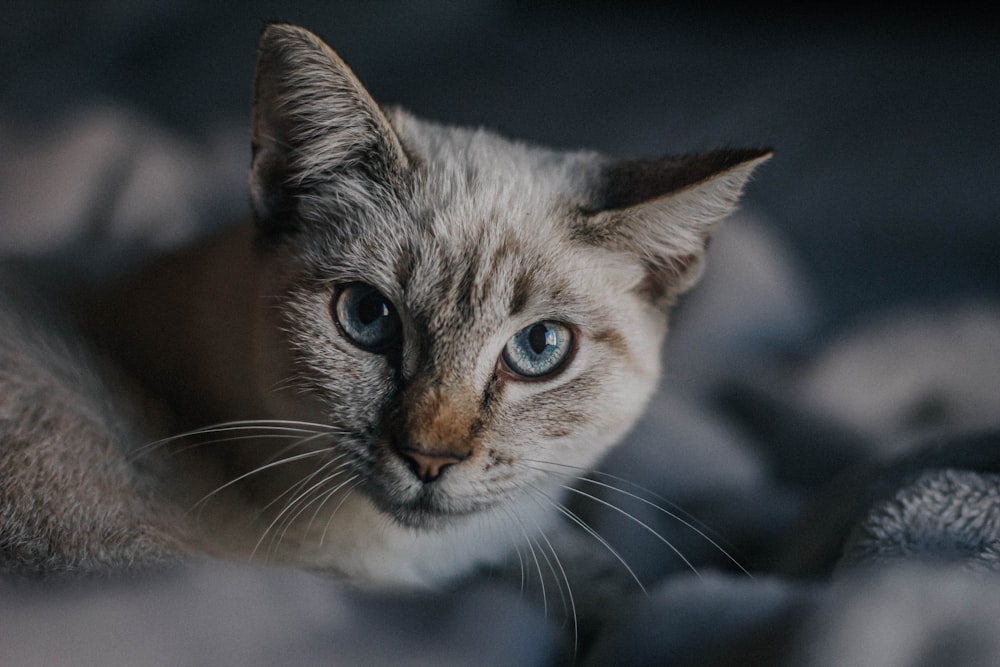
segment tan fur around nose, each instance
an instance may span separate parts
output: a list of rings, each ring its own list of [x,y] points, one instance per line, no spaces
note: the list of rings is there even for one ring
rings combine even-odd
[[[421,454],[465,459],[473,454],[476,446],[475,424],[479,421],[478,401],[473,399],[475,392],[458,389],[447,391],[439,387],[429,387],[410,395],[404,403],[407,414],[407,435],[411,445]]]

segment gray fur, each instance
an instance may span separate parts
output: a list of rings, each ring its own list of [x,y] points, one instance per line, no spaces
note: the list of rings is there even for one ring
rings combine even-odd
[[[38,400],[26,389],[16,401],[0,454],[30,479],[42,468],[59,471],[66,458],[46,438],[104,459],[74,459],[85,479],[60,477],[47,484],[6,485],[2,510],[20,513],[3,527],[7,559],[18,559],[28,537],[12,542],[6,535],[32,533],[55,553],[112,552],[86,561],[87,567],[105,567],[168,553],[203,551],[239,557],[264,556],[383,583],[432,584],[462,575],[478,564],[496,562],[519,540],[547,527],[556,516],[566,469],[589,468],[631,427],[656,385],[668,304],[696,280],[709,234],[734,205],[753,169],[769,157],[767,150],[730,151],[644,163],[641,169],[588,152],[562,153],[511,142],[487,131],[444,127],[376,106],[348,68],[315,36],[296,26],[273,24],[262,35],[256,85],[250,189],[256,221],[154,265],[106,300],[98,332],[149,394],[170,404],[176,417],[168,432],[215,422],[254,420],[253,430],[185,437],[136,450],[127,408],[95,423],[93,440],[73,424],[50,434],[29,413]],[[370,284],[391,301],[403,324],[401,343],[377,354],[352,344],[335,321],[332,305],[345,284]],[[544,319],[566,323],[576,338],[571,359],[559,372],[529,382],[515,375],[500,362],[500,352],[516,332]],[[28,519],[30,503],[65,498],[79,511],[100,513],[121,506],[119,527],[135,539],[109,542],[97,534],[65,535]],[[63,389],[25,349],[14,347],[2,386],[53,384],[53,396]],[[184,473],[184,489],[170,477],[168,501],[143,491],[135,461],[149,466],[169,462]],[[434,481],[415,476],[403,451],[456,462]],[[187,523],[158,533],[150,514],[170,517],[196,506]],[[72,414],[78,400],[44,402],[60,419]],[[31,463],[10,462],[18,445],[34,453]],[[291,445],[283,437],[295,429],[304,431]]]
[[[185,531],[155,479],[168,477],[163,470],[127,464],[128,447],[144,438],[126,401],[112,406],[99,367],[88,360],[86,351],[53,332],[57,325],[48,321],[44,327],[24,316],[12,301],[0,301],[0,510],[0,569],[25,575],[133,568],[182,555]]]

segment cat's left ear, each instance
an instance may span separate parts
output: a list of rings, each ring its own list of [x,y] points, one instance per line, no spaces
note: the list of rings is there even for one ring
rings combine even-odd
[[[650,160],[629,160],[607,163],[600,170],[597,184],[593,187],[594,197],[575,229],[578,239],[636,256],[646,269],[646,279],[638,286],[641,292],[656,303],[668,305],[697,281],[703,265],[703,258],[711,233],[719,222],[736,208],[739,198],[753,171],[773,155],[768,149],[720,150],[720,151]]]
[[[259,42],[252,124],[252,165],[250,181],[251,198],[259,228],[266,234],[280,233],[295,226],[299,204],[319,188],[340,185],[334,198],[342,202],[372,190],[372,180],[383,186],[408,169],[408,159],[397,135],[385,115],[347,65],[318,37],[304,28],[286,23],[271,23],[264,29]]]

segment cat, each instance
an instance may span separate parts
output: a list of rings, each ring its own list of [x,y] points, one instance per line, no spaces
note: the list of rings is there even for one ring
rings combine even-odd
[[[753,171],[772,155],[768,149],[728,149],[677,157],[617,160],[592,152],[560,152],[513,142],[487,130],[454,128],[420,120],[400,109],[380,107],[339,57],[313,33],[289,23],[270,23],[260,37],[252,117],[251,220],[154,263],[80,308],[83,333],[37,321],[34,305],[4,305],[0,327],[0,569],[23,574],[106,572],[195,557],[257,558],[324,570],[373,585],[436,586],[501,560],[569,514],[560,502],[564,485],[596,463],[632,426],[655,388],[670,306],[697,281],[712,229],[733,210]]]

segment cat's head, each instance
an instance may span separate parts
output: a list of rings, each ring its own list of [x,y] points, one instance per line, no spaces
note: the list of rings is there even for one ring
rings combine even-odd
[[[733,208],[753,169],[769,157],[767,150],[730,150],[653,160],[615,161],[591,152],[558,152],[511,142],[485,130],[456,129],[424,122],[404,112],[380,108],[336,54],[311,33],[289,24],[272,24],[261,37],[255,95],[251,189],[260,253],[273,268],[260,339],[271,367],[262,381],[272,417],[302,418],[327,424],[337,432],[337,453],[371,501],[404,524],[425,526],[494,506],[545,482],[546,470],[562,473],[560,466],[589,467],[632,426],[656,386],[668,307],[697,279],[710,231]]]

